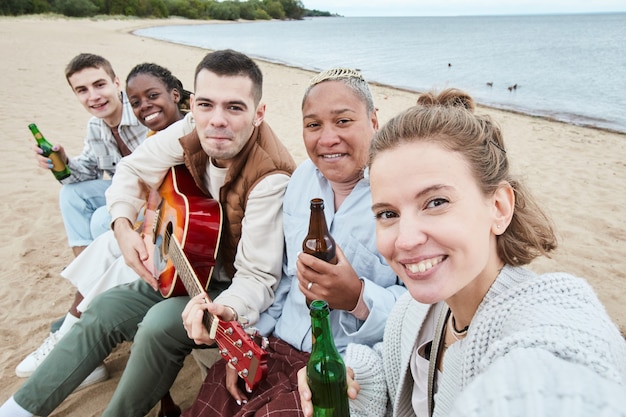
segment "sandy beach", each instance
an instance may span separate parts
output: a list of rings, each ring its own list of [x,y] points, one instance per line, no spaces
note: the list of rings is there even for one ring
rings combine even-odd
[[[64,77],[64,67],[77,53],[90,52],[108,57],[123,84],[130,69],[140,62],[155,62],[168,68],[181,79],[187,89],[192,90],[194,69],[207,50],[147,39],[129,34],[136,28],[167,24],[197,24],[202,22],[179,20],[95,20],[32,16],[16,18],[0,18],[0,68],[3,97],[0,108],[5,150],[1,153],[0,178],[5,197],[0,204],[3,234],[13,236],[2,243],[0,275],[7,288],[0,295],[0,402],[4,402],[25,381],[15,376],[14,367],[48,335],[50,322],[66,313],[75,289],[58,274],[73,258],[67,242],[58,206],[59,185],[49,173],[37,168],[31,149],[34,141],[26,125],[34,121],[50,141],[64,145],[72,156],[82,151],[85,128],[89,116],[75,98]],[[553,219],[560,239],[560,246],[553,259],[539,259],[529,267],[537,272],[565,271],[588,279],[621,332],[626,335],[626,308],[621,304],[626,292],[626,192],[626,135],[588,128],[481,107],[478,112],[490,114],[501,124],[514,171],[524,178]],[[300,102],[311,72],[260,61],[265,78],[264,100],[267,104],[267,120],[300,163],[306,156],[301,137]],[[106,361],[111,376],[109,380],[72,394],[52,416],[99,416],[110,398],[124,368],[130,348],[128,343],[117,348]],[[375,85],[373,89],[380,120],[384,121],[415,102],[416,93]],[[172,390],[173,398],[184,408],[190,406],[201,383],[199,369],[189,357]],[[147,415],[157,416],[157,408]]]

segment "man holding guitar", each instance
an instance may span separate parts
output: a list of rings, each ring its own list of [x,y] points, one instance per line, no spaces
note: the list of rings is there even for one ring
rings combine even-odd
[[[375,222],[371,212],[371,198],[368,179],[365,173],[370,141],[378,127],[377,115],[369,87],[359,72],[350,69],[336,68],[321,73],[314,77],[305,93],[302,107],[304,143],[309,159],[298,166],[291,179],[283,202],[283,216],[286,247],[283,273],[274,303],[261,317],[256,327],[265,335],[270,336],[267,351],[267,380],[261,381],[256,389],[247,392],[238,382],[237,373],[224,363],[215,363],[209,370],[197,399],[183,417],[199,417],[209,415],[234,416],[302,416],[297,389],[297,373],[307,362],[312,345],[311,326],[307,300],[325,299],[332,309],[330,316],[334,342],[343,355],[349,342],[358,342],[370,346],[382,340],[384,323],[397,298],[406,290],[377,249],[375,239]],[[301,246],[309,225],[309,200],[319,196],[325,200],[325,216],[331,233],[337,244],[337,264],[333,265],[301,252]],[[199,343],[210,340],[198,313],[209,308],[200,296],[191,299],[183,315],[189,335]]]
[[[253,324],[271,304],[281,275],[283,252],[282,201],[289,177],[295,166],[292,157],[264,121],[265,105],[261,103],[262,75],[258,67],[249,57],[231,50],[208,53],[196,68],[194,95],[191,99],[191,113],[181,121],[158,133],[117,166],[116,176],[107,194],[107,203],[113,219],[113,228],[128,267],[125,273],[138,274],[142,279],[107,291],[94,299],[79,321],[57,345],[26,383],[1,409],[0,416],[49,415],[119,343],[132,339],[134,343],[125,371],[103,416],[143,416],[168,392],[189,352],[199,346],[187,337],[180,317],[189,296],[164,297],[160,279],[165,275],[176,281],[179,275],[166,272],[171,262],[185,270],[186,261],[205,283],[200,285],[215,301],[210,307],[217,343],[241,344],[233,335],[239,328],[220,322],[246,318]],[[153,252],[148,249],[145,240],[133,230],[133,223],[146,197],[146,187],[160,190],[164,203],[154,206]],[[205,207],[206,216],[194,210],[201,196],[218,201],[222,211]],[[245,351],[233,364],[245,359],[258,365],[260,359]],[[213,241],[217,248],[207,249],[207,242],[193,230],[198,227],[205,231],[206,240]],[[210,254],[204,258],[189,256],[204,252]]]

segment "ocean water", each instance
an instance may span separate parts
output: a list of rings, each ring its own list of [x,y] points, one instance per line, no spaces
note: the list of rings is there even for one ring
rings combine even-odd
[[[455,87],[463,89],[484,105],[552,118],[574,124],[599,127],[626,133],[626,13],[613,14],[435,17],[354,17],[316,18],[299,21],[283,21],[155,27],[135,31],[138,35],[211,49],[232,48],[257,58],[312,70],[321,70],[336,66],[359,68],[367,80],[416,91]]]

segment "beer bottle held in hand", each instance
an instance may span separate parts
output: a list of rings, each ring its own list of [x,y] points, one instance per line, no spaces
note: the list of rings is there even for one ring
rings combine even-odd
[[[308,383],[312,394],[313,412],[313,417],[346,417],[350,415],[349,408],[349,401],[347,393],[347,381],[345,364],[335,345],[331,329],[329,315],[329,308],[327,302],[322,300],[314,300],[310,306],[310,313],[312,325],[312,351],[306,369]]]
[[[68,166],[61,158],[58,152],[52,150],[53,145],[44,138],[37,126],[33,123],[28,126],[37,142],[38,147],[43,151],[43,155],[49,158],[52,162],[53,166],[51,170],[56,179],[60,181],[70,176],[71,172]]]
[[[310,219],[308,233],[303,242],[302,248],[304,253],[310,254],[329,263],[337,264],[336,249],[336,245],[334,239],[329,233],[324,213],[324,201],[320,198],[315,198],[310,201]]]

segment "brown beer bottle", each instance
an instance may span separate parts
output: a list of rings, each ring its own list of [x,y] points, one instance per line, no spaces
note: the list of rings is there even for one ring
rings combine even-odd
[[[313,198],[310,202],[310,219],[308,233],[303,242],[302,247],[304,253],[310,254],[316,257],[332,264],[337,264],[336,249],[336,244],[328,229],[324,214],[324,201],[320,198]]]
[[[53,145],[44,138],[35,123],[32,123],[28,126],[36,141],[38,146],[43,151],[42,155],[48,157],[52,162],[53,166],[51,170],[56,179],[60,181],[70,176],[71,172],[69,168],[57,152],[52,150]]]

